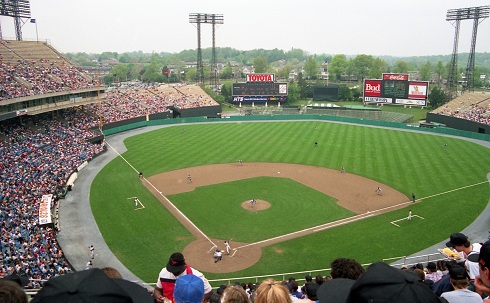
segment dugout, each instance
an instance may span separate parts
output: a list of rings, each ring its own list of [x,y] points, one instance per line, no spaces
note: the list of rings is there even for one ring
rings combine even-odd
[[[313,89],[313,101],[335,101],[333,102],[339,101],[339,86],[337,85],[331,85],[329,86],[314,86]]]
[[[216,118],[220,118],[221,116],[221,106],[219,105],[216,105],[212,106],[206,106],[202,107],[192,108],[181,109],[173,107],[168,107],[173,110],[173,118],[180,118],[199,117]]]

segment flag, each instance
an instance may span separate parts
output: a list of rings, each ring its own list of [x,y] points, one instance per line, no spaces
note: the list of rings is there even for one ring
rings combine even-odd
[[[328,61],[325,60],[321,65],[324,66],[328,66]]]
[[[36,19],[30,19],[30,23],[36,23]]]

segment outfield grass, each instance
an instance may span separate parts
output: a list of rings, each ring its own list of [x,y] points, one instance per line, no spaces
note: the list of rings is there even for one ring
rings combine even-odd
[[[314,121],[306,122],[242,123],[183,125],[164,128],[126,139],[127,152],[122,155],[137,169],[149,176],[165,171],[199,165],[219,163],[234,163],[239,159],[249,162],[278,162],[311,165],[337,169],[344,165],[349,172],[385,183],[410,197],[413,191],[419,199],[484,181],[490,169],[490,150],[473,143],[457,139],[426,134]],[[488,183],[430,198],[411,206],[412,212],[426,218],[399,228],[389,222],[407,216],[408,209],[399,210],[365,220],[266,247],[260,262],[250,268],[234,274],[207,274],[208,278],[277,273],[330,267],[329,262],[338,257],[351,257],[363,263],[372,262],[383,258],[408,255],[447,238],[450,233],[461,230],[475,219],[488,202],[490,189]],[[135,172],[122,159],[118,158],[107,165],[96,178],[91,189],[91,206],[100,229],[110,248],[130,270],[147,282],[154,282],[159,271],[173,251],[181,250],[194,238],[141,184]],[[256,186],[260,183],[268,184],[275,188],[285,188],[277,178],[256,179],[243,182],[216,185],[198,189],[194,192],[171,197],[179,207],[211,237],[225,238],[234,221],[222,222],[229,212],[233,217],[240,216],[240,209],[222,209],[221,197],[237,202],[251,198],[247,190],[241,192],[240,187]],[[248,241],[257,240],[300,227],[296,222],[308,223],[336,219],[318,212],[318,206],[300,207],[301,198],[287,200],[294,214],[294,219],[279,207],[274,194],[266,199],[274,201],[275,216],[248,222],[244,230],[254,229],[254,233],[239,236]],[[299,191],[303,200],[316,195],[293,182],[285,187],[295,187],[294,192]],[[133,211],[133,201],[126,199],[137,195],[146,207],[143,211]],[[201,205],[187,205],[186,200],[201,200]],[[338,218],[348,215],[346,211],[339,210]],[[319,148],[314,148],[314,141],[319,142]],[[332,203],[328,197],[324,203]]]

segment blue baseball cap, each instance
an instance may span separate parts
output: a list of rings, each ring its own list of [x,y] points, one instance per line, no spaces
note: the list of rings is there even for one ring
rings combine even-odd
[[[192,274],[187,274],[177,279],[175,284],[174,293],[174,298],[175,302],[180,303],[201,303],[204,297],[204,283],[202,279]]]

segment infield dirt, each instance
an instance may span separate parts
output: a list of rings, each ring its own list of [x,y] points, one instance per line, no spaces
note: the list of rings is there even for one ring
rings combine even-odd
[[[355,220],[405,207],[409,198],[396,190],[378,182],[356,175],[345,172],[320,167],[280,163],[233,163],[229,164],[223,164],[200,166],[171,171],[152,176],[142,182],[183,225],[197,238],[183,249],[183,253],[188,264],[202,271],[216,273],[227,273],[242,270],[249,267],[258,262],[262,254],[262,247],[314,233],[315,229],[308,229],[295,233],[255,243],[240,243],[231,241],[231,248],[239,248],[236,252],[232,249],[230,256],[226,254],[224,239],[207,239],[191,222],[187,221],[175,207],[162,196],[191,191],[197,187],[263,176],[289,178],[337,199],[337,204],[360,215]],[[262,200],[258,200],[252,209],[250,201],[245,201],[240,205],[250,211],[259,211],[268,207],[269,203]],[[225,250],[221,262],[214,263],[212,245],[211,241],[218,246],[213,249]],[[379,185],[383,191],[379,196],[375,191]],[[189,174],[193,178],[191,183],[188,179]],[[326,224],[325,228],[332,227]],[[387,206],[392,208],[384,210]]]

